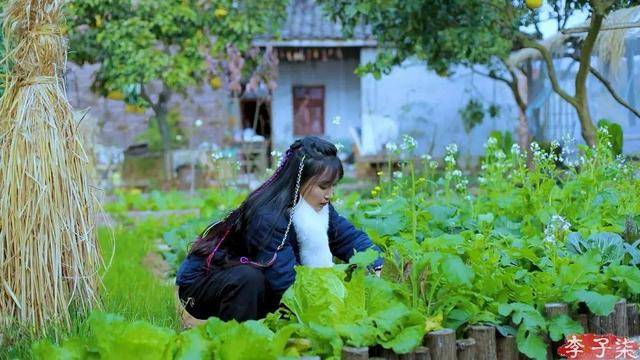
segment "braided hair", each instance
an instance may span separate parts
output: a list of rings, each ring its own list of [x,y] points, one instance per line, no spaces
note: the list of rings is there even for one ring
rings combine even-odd
[[[263,241],[258,244],[250,244],[243,235],[244,231],[250,222],[258,218],[258,211],[267,206],[279,216],[286,216],[289,209],[296,204],[300,196],[294,200],[295,187],[298,181],[305,187],[322,179],[335,182],[343,178],[343,166],[337,155],[337,148],[330,142],[314,136],[309,136],[294,141],[286,152],[280,164],[271,177],[249,195],[240,206],[232,211],[223,219],[209,225],[199,236],[193,244],[189,253],[195,255],[207,257],[209,265],[218,249],[223,248],[232,256],[252,256],[266,246],[275,228],[275,223],[271,228],[270,233],[262,237]]]

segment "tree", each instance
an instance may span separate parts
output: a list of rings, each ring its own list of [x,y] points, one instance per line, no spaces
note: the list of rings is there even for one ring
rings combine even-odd
[[[215,86],[222,77],[229,80],[229,89],[238,93],[240,77],[245,78],[259,66],[260,62],[251,42],[255,36],[267,33],[275,33],[284,19],[286,0],[263,1],[259,0],[138,0],[79,0],[69,3],[69,17],[70,59],[80,65],[87,63],[100,63],[91,89],[100,95],[117,94],[128,104],[143,107],[150,107],[153,111],[153,118],[161,135],[163,147],[165,180],[170,180],[172,172],[169,149],[170,131],[167,119],[169,112],[169,100],[176,95],[185,95],[188,88],[202,85],[208,80]],[[243,56],[250,60],[245,62]]]
[[[454,66],[472,67],[479,65],[487,68],[485,75],[508,84],[523,117],[526,103],[519,90],[519,76],[527,71],[519,64],[509,63],[509,56],[513,51],[524,48],[533,48],[539,50],[547,66],[553,90],[576,109],[581,125],[583,138],[592,147],[596,142],[596,130],[589,111],[586,84],[587,75],[594,72],[591,62],[595,41],[606,15],[617,9],[634,5],[638,1],[630,0],[548,0],[549,4],[553,10],[545,15],[556,20],[558,29],[565,28],[570,17],[579,11],[588,11],[591,19],[586,37],[574,37],[572,53],[580,64],[575,81],[575,94],[571,95],[562,89],[557,80],[551,51],[538,42],[543,37],[539,28],[540,12],[528,9],[523,1],[482,0],[322,0],[328,13],[343,24],[347,34],[359,23],[367,23],[381,46],[381,50],[374,62],[365,65],[359,69],[360,73],[371,73],[377,77],[389,72],[392,68],[411,56],[426,61],[427,66],[443,76],[450,75]],[[536,30],[532,33],[524,30],[529,25]],[[612,87],[604,85],[618,99]],[[605,79],[596,76],[601,82]]]

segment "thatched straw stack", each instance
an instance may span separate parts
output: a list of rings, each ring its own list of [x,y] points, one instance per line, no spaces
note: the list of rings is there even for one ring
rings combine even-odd
[[[618,74],[621,60],[625,54],[626,45],[625,40],[626,36],[630,29],[628,28],[622,28],[613,30],[601,31],[596,41],[594,51],[603,64],[609,66],[609,70],[614,79]],[[637,21],[640,16],[640,6],[636,6],[629,8],[624,8],[610,13],[605,19],[602,26],[603,28],[612,27],[622,24],[628,24],[633,21]]]
[[[90,181],[90,162],[85,152],[67,99],[62,76],[66,63],[66,41],[61,32],[63,0],[12,0],[6,5],[4,31],[9,73],[6,91],[0,102],[0,324],[32,327],[38,331],[46,331],[45,325],[70,326],[70,313],[87,311],[97,304],[99,279],[97,272],[102,263],[96,242],[95,213],[98,205]]]

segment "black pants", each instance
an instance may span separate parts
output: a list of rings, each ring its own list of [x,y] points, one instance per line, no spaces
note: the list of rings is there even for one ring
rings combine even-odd
[[[189,314],[199,319],[205,319],[214,316],[226,321],[234,319],[238,321],[253,320],[262,318],[268,313],[277,309],[280,299],[280,295],[273,293],[266,284],[262,271],[248,265],[237,265],[227,268],[215,267],[193,284],[179,287],[179,296]]]

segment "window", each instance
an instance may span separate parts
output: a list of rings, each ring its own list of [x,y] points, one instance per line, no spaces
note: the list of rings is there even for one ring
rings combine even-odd
[[[293,109],[294,135],[324,135],[324,86],[293,86]]]

